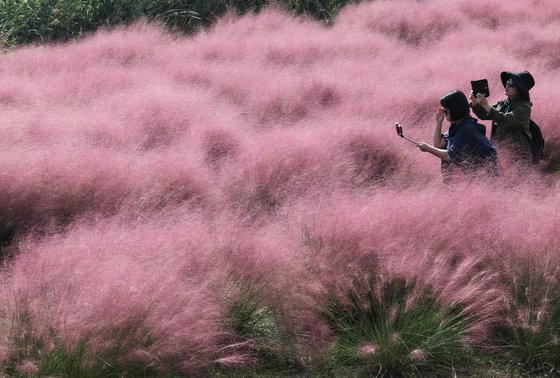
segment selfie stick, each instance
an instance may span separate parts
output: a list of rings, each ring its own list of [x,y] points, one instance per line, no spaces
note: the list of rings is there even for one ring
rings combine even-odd
[[[405,139],[414,144],[416,144],[418,143],[410,139],[405,136],[404,135],[402,129],[402,125],[401,125],[397,122],[395,122],[395,125],[397,133],[400,137]]]

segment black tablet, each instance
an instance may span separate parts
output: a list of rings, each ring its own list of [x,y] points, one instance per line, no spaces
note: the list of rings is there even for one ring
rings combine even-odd
[[[488,82],[485,78],[481,80],[471,81],[471,83],[472,89],[475,95],[479,93],[483,94],[485,97],[489,97],[489,91]]]

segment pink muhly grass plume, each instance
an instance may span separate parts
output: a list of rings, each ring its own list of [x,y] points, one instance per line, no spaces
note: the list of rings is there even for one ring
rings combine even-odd
[[[5,364],[7,363],[10,357],[9,344],[9,340],[2,340],[1,343],[2,343],[0,349],[0,363]],[[3,329],[5,336],[4,338],[8,339],[7,338],[9,330],[8,327],[3,327]]]
[[[222,366],[230,368],[237,366],[250,366],[256,363],[254,355],[234,355],[236,356],[225,357],[215,360],[216,363]]]
[[[417,363],[425,363],[426,361],[425,352],[424,352],[420,349],[415,349],[410,352],[410,358],[412,362]]]
[[[91,352],[101,354],[112,348],[124,348],[125,355],[118,357],[126,359],[126,353],[143,346],[155,360],[146,361],[163,370],[177,364],[187,369],[199,369],[214,360],[221,332],[219,324],[223,313],[211,294],[212,269],[198,269],[199,276],[188,274],[185,268],[197,262],[186,257],[179,244],[187,251],[197,244],[196,239],[171,237],[172,230],[153,224],[149,227],[128,227],[114,223],[107,223],[99,228],[79,227],[68,235],[54,237],[35,248],[36,241],[30,241],[25,247],[26,252],[20,255],[13,273],[12,296],[29,298],[27,308],[19,306],[13,310],[29,312],[34,325],[39,327],[38,336],[48,338],[47,328],[54,329],[69,346],[86,339]],[[49,287],[54,299],[41,292],[41,287]],[[155,230],[159,228],[159,237],[155,237]],[[190,228],[197,227],[195,221]]]
[[[98,150],[81,151],[69,150],[64,154],[53,151],[30,152],[25,163],[14,164],[11,169],[4,171],[4,189],[0,201],[6,209],[6,221],[18,227],[39,225],[52,219],[65,222],[66,218],[93,211],[111,214],[134,200],[136,208],[151,209],[164,207],[171,204],[175,206],[184,202],[191,202],[196,205],[205,205],[212,202],[212,189],[202,172],[191,162],[180,159],[177,154],[161,154],[134,159],[121,155]],[[13,163],[13,156],[4,160],[5,164]],[[21,168],[24,174],[19,174],[14,171],[14,167]]]
[[[206,234],[207,224],[196,216],[186,217],[182,212],[174,225],[167,219],[153,219],[131,224],[126,218],[77,224],[66,235],[56,235],[46,239],[27,239],[19,244],[20,253],[15,261],[5,294],[11,298],[14,315],[27,314],[35,337],[49,342],[52,329],[68,347],[85,340],[90,352],[102,356],[115,348],[123,351],[119,357],[120,364],[132,363],[150,365],[163,372],[175,367],[187,371],[206,369],[210,364],[253,363],[255,358],[242,357],[248,349],[226,348],[234,339],[227,327],[227,304],[238,291],[239,284],[245,282],[248,287],[263,288],[259,293],[262,304],[279,311],[275,321],[289,335],[303,335],[297,340],[304,347],[312,340],[319,340],[324,329],[310,307],[312,303],[306,290],[305,272],[298,263],[297,248],[285,233],[275,227],[255,235],[224,220],[215,224],[217,232],[213,235]],[[48,293],[43,291],[44,286],[50,288]],[[294,286],[293,282],[300,282],[302,286]]]
[[[397,275],[419,280],[424,285],[431,288],[442,304],[460,305],[471,320],[471,339],[485,340],[489,327],[502,322],[506,310],[510,305],[509,287],[502,279],[501,266],[508,261],[503,259],[504,254],[513,254],[506,246],[517,245],[525,253],[533,254],[533,250],[517,231],[531,224],[530,220],[525,221],[515,212],[525,211],[512,194],[501,198],[495,191],[490,198],[486,188],[482,187],[470,187],[470,199],[465,201],[465,192],[446,192],[445,196],[438,195],[439,189],[431,188],[422,194],[423,200],[418,201],[418,192],[413,198],[419,202],[409,203],[406,196],[392,201],[389,195],[385,197],[379,190],[375,199],[358,203],[345,201],[343,196],[322,202],[322,207],[315,209],[311,207],[304,217],[304,223],[309,225],[306,233],[311,255],[316,259],[315,265],[322,268],[318,277],[327,286],[335,286],[343,294],[356,278],[375,274],[380,277]],[[543,222],[544,230],[531,230],[537,234],[530,238],[531,244],[547,254],[551,252],[546,245],[551,241],[545,234],[552,231]],[[421,220],[426,217],[441,218],[443,222],[436,222],[433,228]],[[456,204],[453,218],[449,218],[444,209],[452,203]],[[474,215],[482,211],[488,222],[482,222]],[[543,216],[542,210],[537,203],[534,211]],[[462,229],[469,230],[459,236],[454,232]],[[492,206],[501,210],[489,212]],[[414,295],[410,300],[410,306],[414,304]],[[374,214],[388,214],[381,218]],[[515,239],[505,244],[504,240]],[[543,219],[554,219],[545,215]]]
[[[39,369],[36,362],[30,361],[24,361],[16,367],[17,371],[23,374],[32,375],[37,373]]]
[[[395,4],[388,3],[374,4],[363,4],[357,7],[348,7],[340,16],[339,23],[345,28],[349,22],[355,28],[370,30],[393,37],[397,38],[406,44],[416,45],[433,41],[451,31],[461,24],[461,16],[456,8],[446,9],[441,8],[442,1],[433,1],[427,4],[417,4],[404,1],[400,3],[402,8]],[[360,13],[365,11],[369,17],[359,17]],[[418,12],[423,12],[423,17],[417,18]],[[398,14],[394,13],[396,6],[400,10]]]
[[[374,344],[368,343],[369,344],[365,344],[358,348],[358,353],[360,356],[367,357],[375,354],[378,348],[378,346]]]
[[[332,171],[338,170],[341,164],[335,160],[321,146],[314,142],[310,136],[304,135],[294,135],[284,132],[269,133],[266,137],[258,138],[258,145],[249,149],[244,156],[240,157],[241,163],[236,169],[240,169],[236,174],[229,177],[230,181],[225,189],[235,207],[242,209],[249,214],[258,214],[275,213],[287,202],[315,191],[320,187],[327,190],[339,183],[340,179],[331,177]]]
[[[236,157],[239,153],[241,143],[237,134],[226,128],[211,128],[206,130],[202,136],[200,143],[205,153],[205,159],[210,163],[218,165],[222,163],[226,159],[230,159]]]

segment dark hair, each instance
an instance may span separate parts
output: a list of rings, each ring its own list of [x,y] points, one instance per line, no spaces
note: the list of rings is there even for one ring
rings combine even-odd
[[[519,88],[517,88],[519,93],[519,99],[527,101],[530,101],[530,96],[528,91],[524,91]]]
[[[449,110],[449,117],[450,121],[458,121],[464,118],[470,114],[470,109],[468,101],[464,93],[460,91],[455,90],[448,93],[441,97],[440,102],[441,106]]]

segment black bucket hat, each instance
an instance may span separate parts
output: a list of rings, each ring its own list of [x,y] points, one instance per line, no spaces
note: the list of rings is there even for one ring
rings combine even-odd
[[[524,71],[516,73],[511,72],[507,71],[501,72],[501,80],[505,88],[507,80],[512,79],[513,85],[523,92],[528,93],[535,84],[534,78],[528,71]]]

